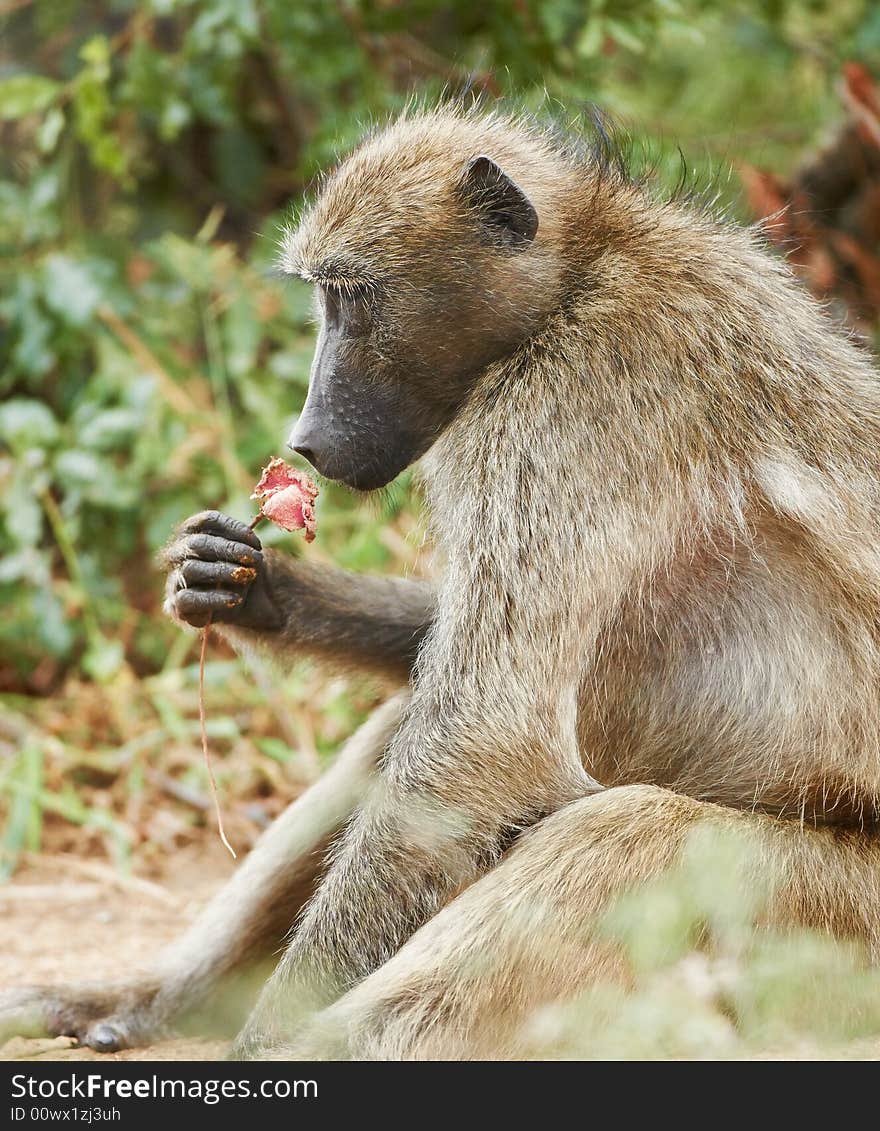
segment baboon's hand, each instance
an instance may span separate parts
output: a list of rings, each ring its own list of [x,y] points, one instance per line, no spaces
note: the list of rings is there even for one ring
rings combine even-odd
[[[69,1036],[99,1052],[108,1052],[145,1043],[162,1031],[162,1027],[152,1015],[151,1004],[156,991],[155,984],[133,984],[80,988],[35,986],[0,991],[0,1044],[16,1036],[24,1037]]]
[[[168,570],[165,610],[174,619],[194,627],[204,627],[209,621],[226,623],[264,631],[278,630],[285,621],[273,597],[268,567],[263,554],[260,540],[246,524],[216,511],[206,511],[193,516],[181,525],[161,557]]]

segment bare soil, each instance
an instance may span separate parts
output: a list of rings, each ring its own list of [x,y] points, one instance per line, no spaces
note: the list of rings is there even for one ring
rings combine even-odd
[[[87,982],[131,974],[145,967],[158,950],[178,934],[231,871],[233,864],[222,848],[202,844],[181,852],[161,882],[121,878],[109,864],[65,854],[34,857],[18,870],[13,882],[0,886],[0,988],[27,985]],[[148,1047],[104,1055],[79,1047],[73,1039],[36,1040],[15,1038],[0,1047],[0,1060],[214,1060],[224,1057],[226,1041],[187,1039],[165,1040]]]

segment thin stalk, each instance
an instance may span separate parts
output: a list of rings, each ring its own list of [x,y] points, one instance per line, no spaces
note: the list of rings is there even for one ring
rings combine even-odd
[[[237,860],[237,855],[226,836],[223,823],[218,791],[209,752],[205,700],[205,672],[207,651],[211,625],[210,617],[203,629],[202,636],[199,667],[198,698],[202,752],[208,775],[220,839],[233,858]],[[264,516],[260,512],[249,525],[253,530]]]
[[[58,505],[47,488],[41,492],[41,502],[70,577],[80,591],[83,603],[82,614],[83,620],[90,643],[100,640],[102,636],[76,552]]]

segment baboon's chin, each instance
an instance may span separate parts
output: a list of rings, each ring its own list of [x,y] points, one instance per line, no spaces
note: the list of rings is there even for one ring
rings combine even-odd
[[[369,493],[385,487],[412,462],[409,446],[404,450],[382,452],[380,456],[374,452],[359,459],[357,450],[351,444],[351,451],[344,453],[352,457],[348,459],[341,458],[344,452],[337,450],[333,458],[328,460],[312,457],[308,460],[321,479],[336,483],[353,491],[361,493]]]
[[[338,463],[328,470],[318,469],[321,475],[359,493],[371,493],[387,486],[408,467],[422,456],[430,446],[430,442],[421,442],[409,438],[404,442],[399,440],[380,453],[375,452],[363,459],[348,466]],[[358,454],[353,450],[353,457]]]
[[[355,492],[369,494],[385,487],[393,481],[409,464],[383,469],[355,470],[326,477]]]

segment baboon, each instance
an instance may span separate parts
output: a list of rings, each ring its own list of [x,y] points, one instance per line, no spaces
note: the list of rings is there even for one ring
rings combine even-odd
[[[315,284],[322,319],[307,402],[289,443],[323,475],[363,491],[379,488],[418,458],[445,568],[436,585],[352,576],[267,551],[242,523],[212,511],[186,521],[167,552],[169,612],[186,625],[215,624],[235,646],[293,658],[306,654],[386,673],[402,688],[352,739],[328,774],[290,807],[148,981],[104,990],[18,990],[4,999],[7,1026],[74,1034],[97,1049],[149,1040],[255,954],[286,946],[234,1048],[239,1057],[469,1058],[526,1056],[525,1022],[535,1009],[621,972],[594,927],[612,900],[670,866],[695,825],[740,829],[759,846],[753,867],[777,881],[768,916],[778,926],[812,926],[880,948],[880,847],[876,834],[880,768],[880,382],[865,353],[840,333],[756,234],[685,201],[659,201],[599,147],[576,143],[525,118],[444,107],[410,113],[366,139],[330,176],[283,246],[283,269]]]

